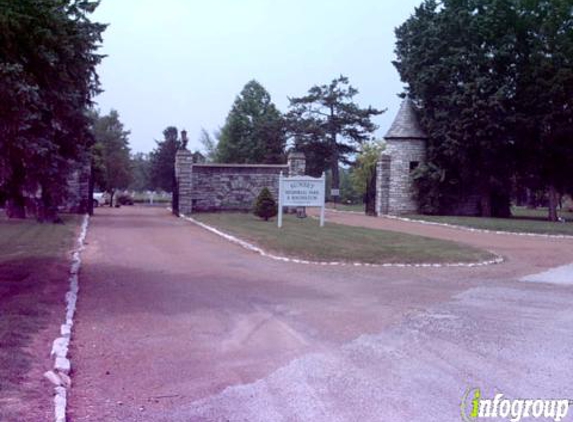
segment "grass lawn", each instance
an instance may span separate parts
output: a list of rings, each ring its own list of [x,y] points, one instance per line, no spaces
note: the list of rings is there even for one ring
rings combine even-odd
[[[559,213],[561,217],[565,218],[568,222],[558,222],[554,223],[547,221],[547,209],[540,208],[533,210],[522,207],[512,207],[513,218],[494,218],[472,217],[446,216],[412,215],[406,216],[409,218],[427,221],[450,224],[486,230],[514,232],[522,232],[539,234],[568,235],[573,235],[573,213],[567,212]]]
[[[133,195],[133,199],[135,203],[139,203],[150,204],[150,195],[145,192],[137,192]],[[158,194],[156,193],[153,197],[153,204],[165,204],[171,202],[171,194]]]
[[[543,207],[532,209],[525,207],[519,207],[515,206],[511,209],[513,217],[520,218],[529,218],[539,220],[547,220],[548,216],[548,209]],[[558,210],[558,215],[568,221],[573,221],[573,212],[568,211],[564,210]]]
[[[327,222],[324,228],[320,228],[318,220],[310,218],[298,219],[290,214],[284,217],[282,230],[277,228],[276,219],[266,222],[250,214],[231,213],[194,214],[197,220],[216,227],[221,230],[257,244],[264,249],[283,255],[318,261],[335,261],[377,263],[434,263],[457,262],[473,262],[492,258],[492,255],[485,251],[452,242],[392,232],[341,225]]]
[[[345,204],[337,203],[335,208],[334,203],[329,202],[329,203],[325,204],[328,209],[335,209],[341,211],[346,211],[359,212],[364,213],[365,211],[365,206],[363,203],[357,204]]]
[[[80,221],[78,216],[63,216],[65,224],[39,224],[34,221],[9,221],[0,215],[0,420],[29,420],[30,413],[18,413],[34,409],[40,390],[49,391],[41,388],[41,375],[31,380],[28,374],[35,366],[41,366],[40,370],[45,370],[51,341],[59,334],[59,326],[64,316],[64,295],[68,285],[68,272],[71,258],[65,253],[73,247],[75,234]],[[33,350],[33,344],[43,335],[51,338],[42,350]],[[45,406],[50,405],[49,399]]]

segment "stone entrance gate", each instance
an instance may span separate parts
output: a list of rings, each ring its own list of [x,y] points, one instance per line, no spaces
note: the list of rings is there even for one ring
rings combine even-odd
[[[232,164],[201,164],[193,163],[192,153],[186,149],[181,149],[177,152],[175,165],[176,176],[179,192],[179,213],[186,215],[197,212],[228,211],[251,211],[254,202],[261,190],[267,186],[277,201],[278,199],[279,176],[282,171],[285,176],[305,175],[306,161],[303,153],[293,152],[289,154],[287,163],[282,165]]]

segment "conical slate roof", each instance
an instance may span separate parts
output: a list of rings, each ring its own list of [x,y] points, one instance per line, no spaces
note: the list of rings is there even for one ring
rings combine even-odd
[[[412,101],[409,97],[406,97],[402,103],[399,111],[393,123],[385,136],[385,139],[426,139],[427,137],[426,133],[422,130],[417,117],[415,107]]]

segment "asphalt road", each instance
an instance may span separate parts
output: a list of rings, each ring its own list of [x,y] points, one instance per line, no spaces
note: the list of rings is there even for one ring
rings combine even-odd
[[[573,241],[480,234],[362,217],[329,214],[329,218],[348,224],[360,224],[454,239],[485,247],[508,258],[505,264],[481,268],[372,268],[307,266],[272,261],[229,243],[158,208],[98,209],[90,228],[83,260],[80,297],[72,349],[73,381],[69,413],[71,421],[258,421],[265,422],[300,421],[325,422],[348,421],[460,421],[460,400],[468,388],[481,387],[484,397],[499,392],[514,398],[573,398],[573,282],[557,284],[518,281],[524,276],[573,262]]]

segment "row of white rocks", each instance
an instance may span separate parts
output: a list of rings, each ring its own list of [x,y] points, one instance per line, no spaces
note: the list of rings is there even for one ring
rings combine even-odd
[[[379,264],[356,262],[330,261],[312,261],[275,255],[268,252],[257,246],[245,241],[199,221],[191,217],[180,214],[180,217],[201,227],[233,243],[237,244],[246,249],[259,254],[263,256],[277,261],[297,263],[298,264],[329,266],[382,267],[413,268],[432,268],[455,267],[478,267],[498,264],[504,262],[504,258],[491,252],[494,257],[493,259],[470,263],[459,262],[455,263],[387,263]]]
[[[458,225],[454,224],[437,222],[420,219],[403,217],[391,215],[384,215],[383,218],[391,219],[399,221],[410,222],[426,225],[438,226],[471,232],[486,233],[504,235],[510,235],[523,236],[536,237],[560,239],[573,239],[573,235],[551,234],[507,231],[497,230],[481,229]],[[328,210],[337,213],[342,213],[364,215],[363,212],[339,210],[332,210]]]
[[[418,219],[387,215],[384,217],[401,221],[418,223],[428,225],[440,226],[450,228],[467,231],[470,232],[487,233],[502,235],[510,235],[521,236],[536,237],[560,239],[573,239],[573,236],[569,235],[523,232],[504,231],[498,230],[481,229],[458,225],[453,224],[436,222]]]
[[[85,240],[89,223],[89,216],[85,214],[81,227],[81,231],[77,242],[77,246],[72,255],[72,261],[69,280],[70,286],[65,298],[66,306],[66,312],[65,323],[60,326],[60,336],[53,343],[50,355],[54,360],[54,369],[45,373],[44,376],[55,385],[54,405],[56,422],[66,422],[67,402],[67,396],[68,390],[71,386],[70,372],[71,368],[71,363],[68,354],[77,302],[79,289],[79,273],[81,265],[81,253],[85,246]]]

